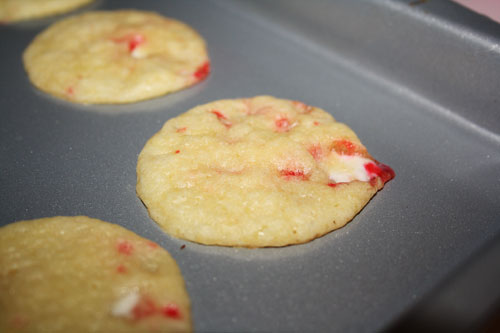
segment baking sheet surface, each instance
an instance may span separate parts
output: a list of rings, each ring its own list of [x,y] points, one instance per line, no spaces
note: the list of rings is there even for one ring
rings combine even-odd
[[[18,220],[60,215],[85,215],[120,224],[141,235],[157,242],[171,253],[181,267],[191,297],[195,329],[199,331],[371,331],[383,328],[420,299],[475,250],[499,233],[500,157],[499,141],[453,119],[439,108],[367,77],[345,66],[338,55],[299,37],[291,38],[285,29],[253,13],[222,1],[120,1],[98,1],[97,9],[133,8],[153,10],[188,23],[203,35],[209,47],[213,72],[205,82],[186,90],[149,101],[120,106],[80,106],[49,97],[31,86],[22,67],[21,54],[28,44],[51,20],[0,27],[2,37],[0,71],[0,221],[2,225]],[[146,141],[169,119],[197,105],[224,98],[249,97],[261,94],[298,100],[323,108],[353,128],[375,158],[393,167],[397,176],[345,227],[307,244],[274,249],[247,249],[208,247],[171,238],[156,226],[135,194],[135,168],[138,155]]]

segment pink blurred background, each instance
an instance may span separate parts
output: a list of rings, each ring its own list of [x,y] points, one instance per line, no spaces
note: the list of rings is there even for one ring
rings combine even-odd
[[[453,0],[456,2],[466,7],[483,15],[487,16],[496,21],[500,23],[500,0]]]

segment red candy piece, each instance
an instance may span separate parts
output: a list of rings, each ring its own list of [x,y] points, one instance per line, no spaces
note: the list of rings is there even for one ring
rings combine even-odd
[[[282,169],[284,170],[280,170],[280,175],[286,178],[287,180],[294,179],[304,180],[305,181],[309,179],[309,175],[305,174],[303,170],[298,170]]]
[[[68,86],[70,87],[67,87],[66,92],[68,95],[73,95],[74,93],[74,88],[72,86]]]
[[[199,80],[202,80],[208,76],[210,72],[210,63],[211,62],[207,61],[205,63],[198,67],[195,73],[194,72],[194,77]]]
[[[151,298],[146,296],[142,296],[137,304],[133,307],[132,311],[133,319],[136,320],[140,320],[152,316],[161,315],[168,318],[175,319],[181,319],[181,312],[178,306],[174,303],[170,303],[162,307],[157,306]]]
[[[219,111],[217,110],[212,110],[211,113],[217,116],[218,120],[225,126],[227,127],[225,128],[229,128],[233,125],[231,123],[226,116]]]
[[[126,241],[120,241],[117,245],[117,249],[119,253],[126,255],[131,255],[133,251],[133,246],[130,242]]]
[[[312,107],[302,102],[298,101],[292,101],[292,103],[294,106],[302,111],[302,113],[310,113],[312,111]]]
[[[180,152],[180,150],[176,150],[175,153],[175,154],[179,154]]]
[[[129,52],[131,52],[141,44],[144,43],[145,39],[143,35],[137,34],[135,35],[133,35],[131,39],[128,42]]]
[[[285,132],[289,131],[291,124],[288,118],[284,117],[281,117],[277,119],[276,118],[275,123],[276,131],[279,132]]]
[[[214,110],[210,112],[216,115],[218,119],[227,119],[227,117],[219,111],[215,110]]]
[[[125,273],[127,272],[127,268],[123,265],[119,265],[118,267],[117,265],[116,271],[119,273]]]
[[[132,310],[133,318],[137,320],[154,315],[157,311],[156,305],[155,304],[153,300],[148,297],[142,297]]]
[[[323,152],[321,146],[317,144],[313,144],[315,145],[310,146],[308,150],[308,151],[316,161],[320,160],[322,158]]]
[[[177,133],[181,133],[186,131],[187,128],[185,127],[181,128],[180,128],[176,130]]]
[[[346,184],[346,182],[340,182],[336,183],[330,182],[327,184],[330,188],[331,187],[333,188],[339,185]]]
[[[119,38],[114,38],[113,41],[117,43],[128,43],[128,48],[129,52],[133,52],[137,47],[145,42],[145,38],[143,35],[139,34],[132,34],[134,35],[129,35]]]
[[[169,318],[176,319],[180,319],[181,317],[181,313],[177,305],[172,303],[170,303],[162,308],[161,311],[162,315]]]
[[[345,139],[341,139],[343,140],[335,140],[333,143],[333,148],[338,154],[343,155],[352,155],[357,154],[359,150],[357,145],[350,141]]]
[[[371,180],[377,177],[381,179],[384,184],[395,177],[395,173],[392,168],[384,164],[380,163],[377,164],[373,163],[366,163],[364,166],[365,170],[367,171],[371,178]]]
[[[150,242],[147,242],[147,245],[152,248],[158,248],[159,246],[158,244],[152,241],[148,241]]]

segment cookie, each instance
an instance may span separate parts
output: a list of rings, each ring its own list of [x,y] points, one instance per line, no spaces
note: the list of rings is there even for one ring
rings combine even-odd
[[[94,1],[95,0],[0,0],[0,21],[6,23],[38,18],[59,14],[65,13],[85,5]]]
[[[182,22],[151,12],[132,10],[120,10],[116,11],[94,11],[62,20],[54,24],[38,35],[23,53],[24,66],[32,83],[41,90],[51,95],[77,103],[102,104],[128,103],[152,98],[188,87],[206,78],[210,71],[210,64],[204,40],[197,32]]]
[[[139,155],[137,169],[137,193],[147,208],[151,217],[168,233],[176,237],[200,243],[214,245],[254,247],[281,246],[306,242],[345,225],[366,205],[372,196],[394,177],[393,169],[376,161],[367,151],[354,132],[347,126],[334,120],[332,116],[323,110],[300,102],[261,96],[247,99],[221,100],[196,107],[166,122],[162,129],[149,140]]]
[[[18,222],[0,228],[0,332],[166,332],[191,331],[190,304],[179,268],[169,254],[155,243],[139,236],[117,225],[86,217],[57,217]]]

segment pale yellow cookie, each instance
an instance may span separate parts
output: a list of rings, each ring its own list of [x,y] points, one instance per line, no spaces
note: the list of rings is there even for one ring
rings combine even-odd
[[[117,225],[86,217],[57,217],[18,222],[0,228],[0,332],[183,332],[191,330],[190,303],[179,268],[169,254],[155,243],[139,236]]]
[[[133,10],[120,10],[118,11],[95,11],[72,17],[57,22],[38,35],[25,51],[23,57],[25,67],[31,81],[39,89],[57,97],[80,103],[102,104],[115,103],[128,103],[160,96],[192,85],[202,80],[209,74],[210,64],[204,40],[198,33],[184,23],[149,12]]]
[[[205,244],[254,247],[279,246],[306,242],[343,226],[354,217],[383,185],[394,176],[392,169],[374,160],[352,130],[344,124],[336,122],[331,115],[320,109],[300,102],[262,96],[248,99],[222,100],[199,106],[169,121],[146,144],[139,156],[137,170],[137,192],[147,208],[151,217],[167,232],[177,237]]]
[[[95,0],[0,0],[0,21],[6,23],[49,16],[59,14],[65,13],[85,5],[94,1]]]

